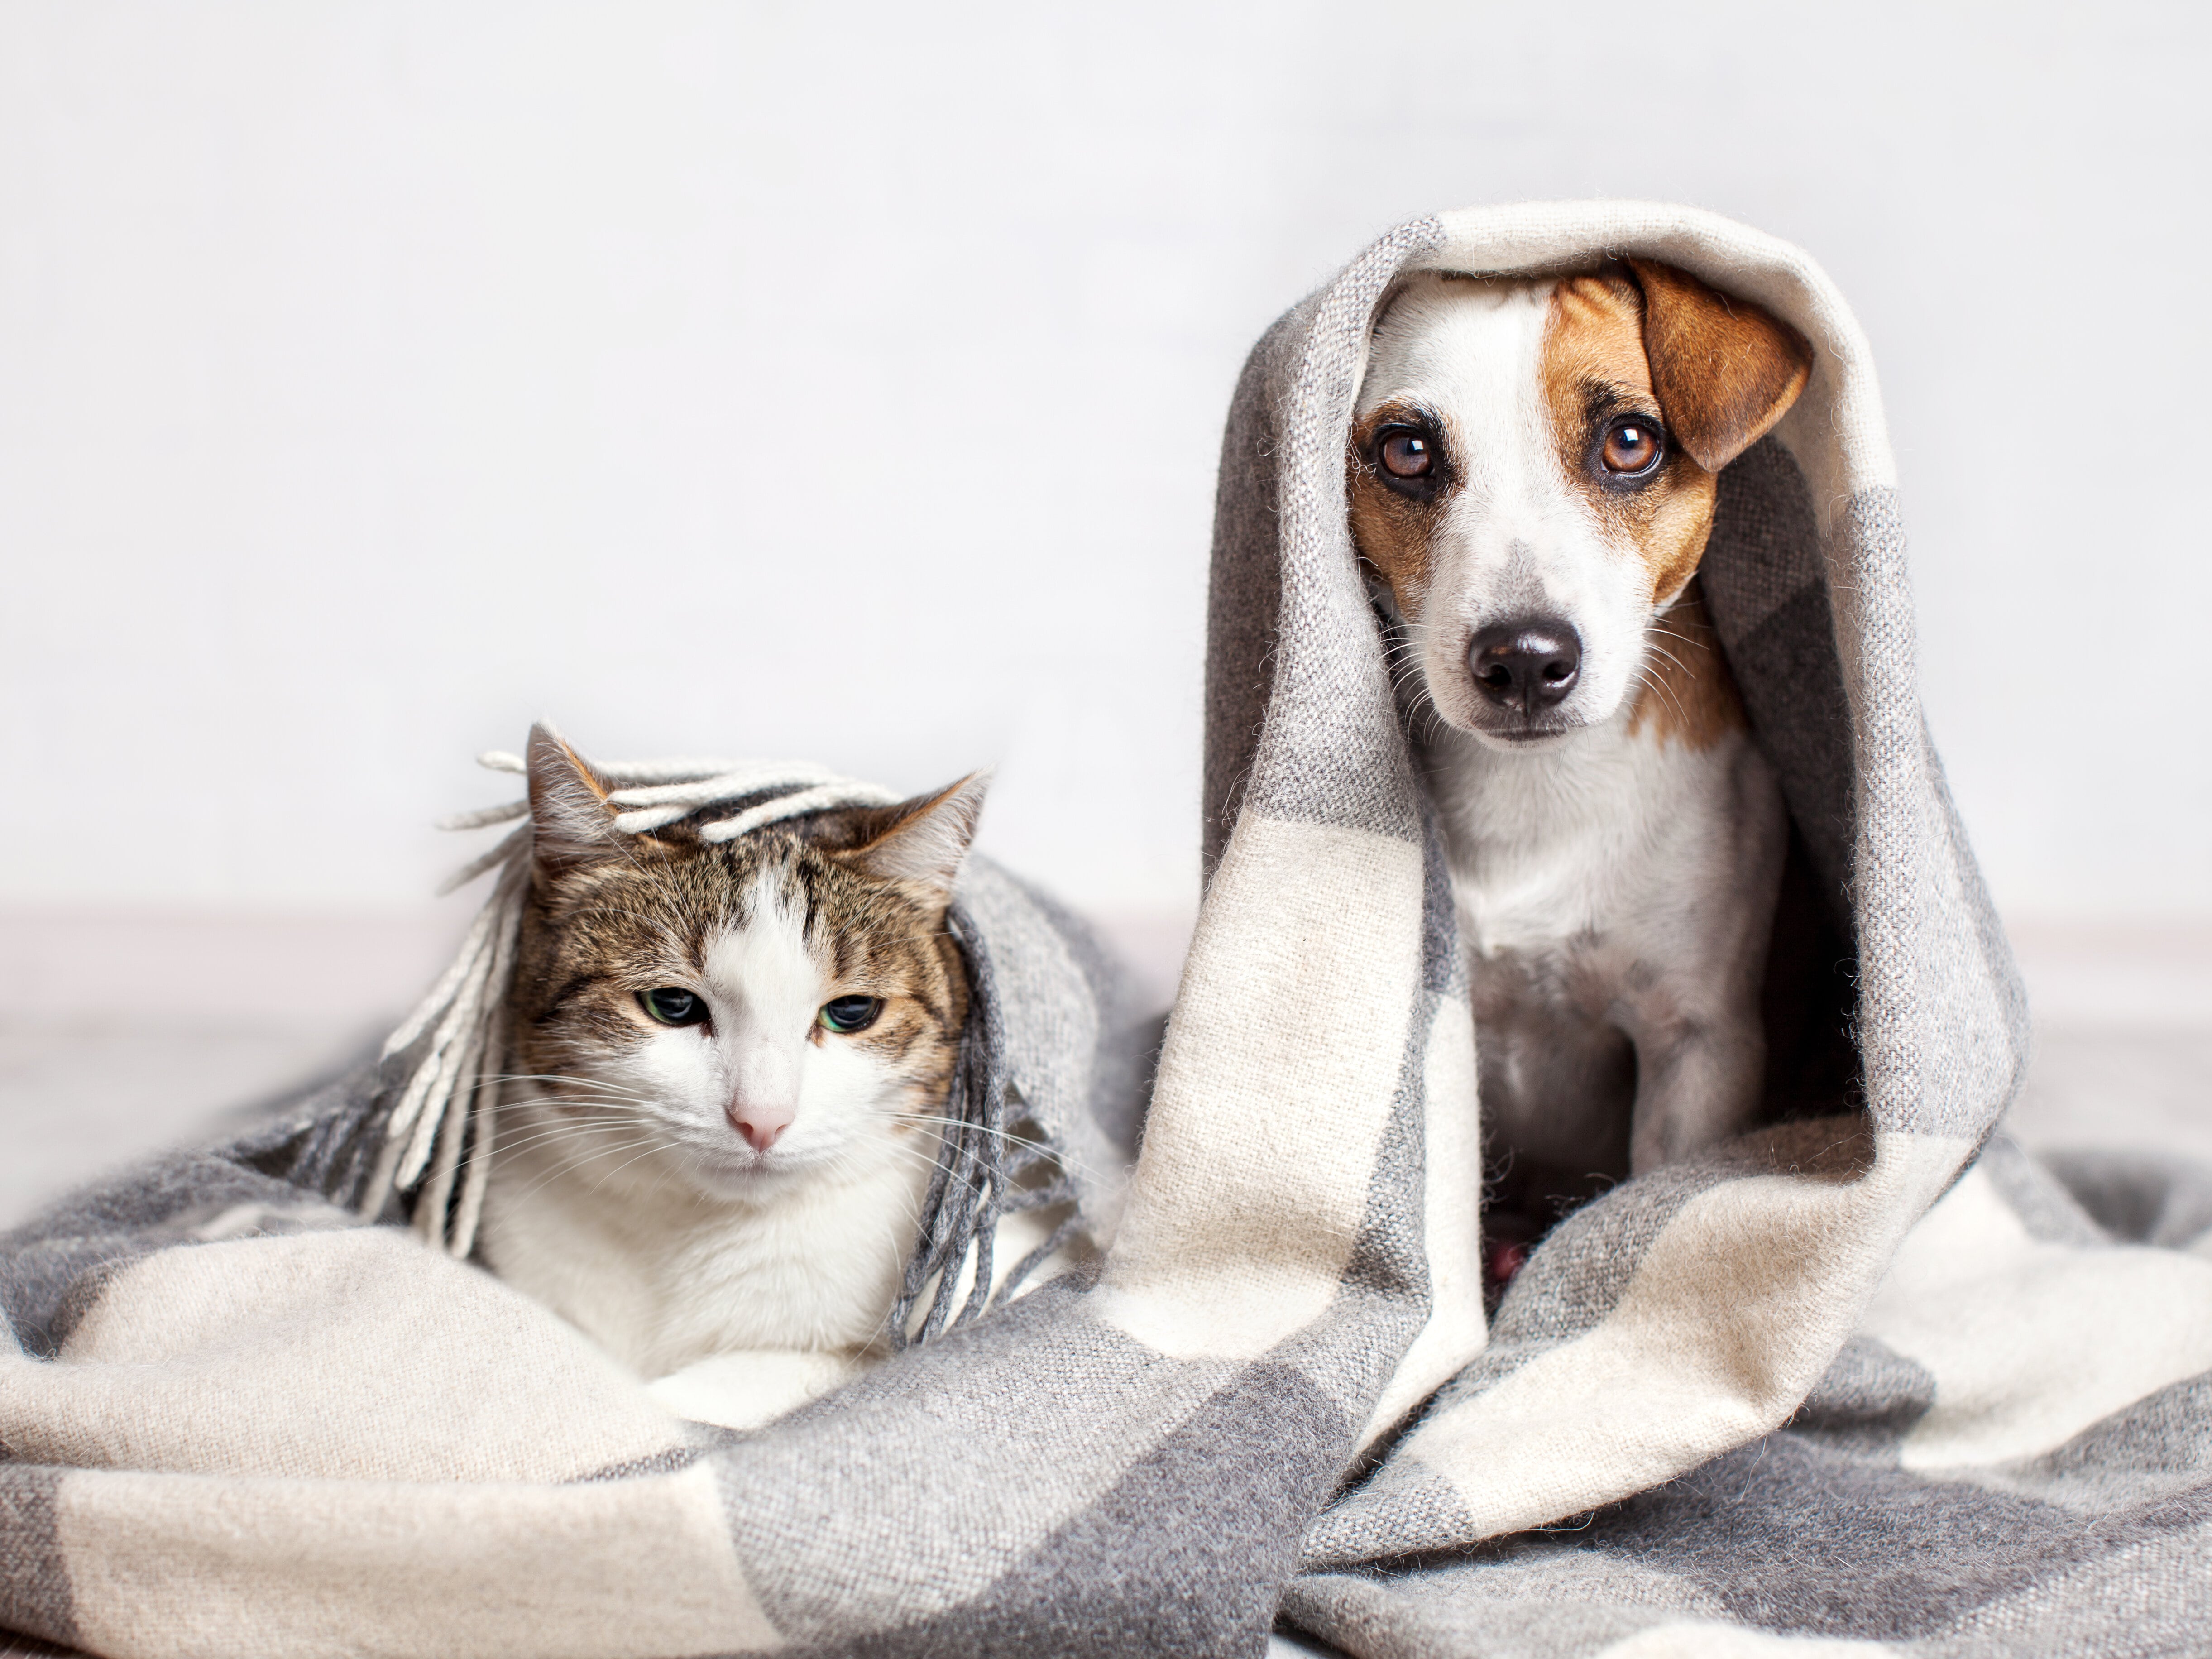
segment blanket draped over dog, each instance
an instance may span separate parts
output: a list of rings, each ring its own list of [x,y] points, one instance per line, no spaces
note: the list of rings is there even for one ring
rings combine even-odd
[[[1414,221],[1382,239],[1270,332],[1251,358],[1228,424],[1217,521],[1207,692],[1207,890],[1117,1232],[1096,1275],[1059,1279],[756,1431],[716,1435],[677,1421],[555,1318],[399,1230],[342,1224],[295,1126],[167,1164],[66,1206],[0,1245],[15,1352],[0,1344],[0,1624],[106,1654],[685,1655],[786,1650],[878,1655],[1254,1654],[1273,1621],[1358,1656],[1910,1652],[2150,1654],[2201,1648],[2212,1608],[2212,1182],[2117,1156],[2040,1166],[1992,1133],[2021,1079],[2023,998],[1922,723],[1896,483],[1866,344],[1832,286],[1800,251],[1704,213],[1602,203],[1475,210]],[[1401,271],[1554,271],[1632,252],[1677,265],[1793,323],[1817,353],[1811,386],[1778,429],[1723,474],[1705,592],[1816,884],[1851,953],[1853,1085],[1710,1155],[1629,1181],[1567,1218],[1534,1251],[1486,1331],[1478,1256],[1481,1165],[1472,1018],[1443,866],[1346,526],[1345,435],[1375,309]],[[1036,1025],[1037,1060],[1083,1073],[1098,1023],[1081,999]],[[1008,1008],[1017,969],[979,915]]]

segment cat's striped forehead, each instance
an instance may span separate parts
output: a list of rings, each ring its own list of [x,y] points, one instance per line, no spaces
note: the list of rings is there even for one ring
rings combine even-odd
[[[793,933],[828,978],[913,996],[940,1011],[947,1006],[943,908],[905,884],[873,878],[788,831],[774,830],[720,844],[641,836],[626,856],[606,858],[543,881],[534,907],[538,950],[526,953],[523,977],[567,982],[599,975],[626,981],[676,980],[706,970],[718,943],[771,922],[776,933]],[[558,983],[522,987],[526,1002],[559,995]]]

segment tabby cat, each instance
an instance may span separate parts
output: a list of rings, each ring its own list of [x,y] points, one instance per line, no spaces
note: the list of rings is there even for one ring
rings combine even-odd
[[[824,813],[711,844],[680,824],[646,836],[617,832],[606,781],[560,738],[540,727],[527,755],[534,861],[510,1005],[513,1081],[501,1106],[478,1252],[498,1275],[551,1307],[647,1379],[742,1349],[863,1352],[880,1341],[918,1226],[967,1007],[967,981],[945,916],[984,793],[980,775],[894,807]]]

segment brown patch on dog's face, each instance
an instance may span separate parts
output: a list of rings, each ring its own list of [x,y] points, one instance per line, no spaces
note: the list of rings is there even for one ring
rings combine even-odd
[[[1416,404],[1395,401],[1385,404],[1356,422],[1349,436],[1346,460],[1347,495],[1354,545],[1361,558],[1387,581],[1401,616],[1417,620],[1433,573],[1433,544],[1448,503],[1458,483],[1452,436],[1444,417]]]
[[[1656,742],[1679,741],[1692,750],[1707,750],[1730,732],[1748,726],[1745,710],[1704,602],[1701,585],[1692,579],[1680,599],[1650,627],[1647,658],[1639,688],[1628,711],[1630,733],[1649,729]]]
[[[1694,574],[1710,533],[1716,490],[1716,477],[1670,439],[1645,348],[1644,295],[1623,276],[1603,274],[1564,279],[1554,290],[1540,370],[1564,475],[1603,526],[1637,549],[1647,573],[1652,605],[1663,606],[1677,596]]]

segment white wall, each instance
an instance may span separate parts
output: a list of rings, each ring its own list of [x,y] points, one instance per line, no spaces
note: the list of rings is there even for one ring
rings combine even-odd
[[[1807,244],[1855,300],[1883,365],[1916,543],[1929,707],[2000,900],[2017,915],[2212,917],[2212,744],[2202,730],[2212,557],[2206,542],[2208,27],[2202,7],[1018,6],[949,21],[940,7],[416,3],[398,0],[180,5],[0,3],[0,905],[314,908],[409,905],[463,849],[425,823],[501,792],[466,762],[546,713],[602,753],[799,753],[915,788],[1000,760],[987,838],[1006,856],[1094,907],[1175,907],[1193,891],[1204,569],[1218,426],[1243,352],[1268,320],[1383,225],[1422,209],[1533,196],[1623,193],[1701,202]]]

